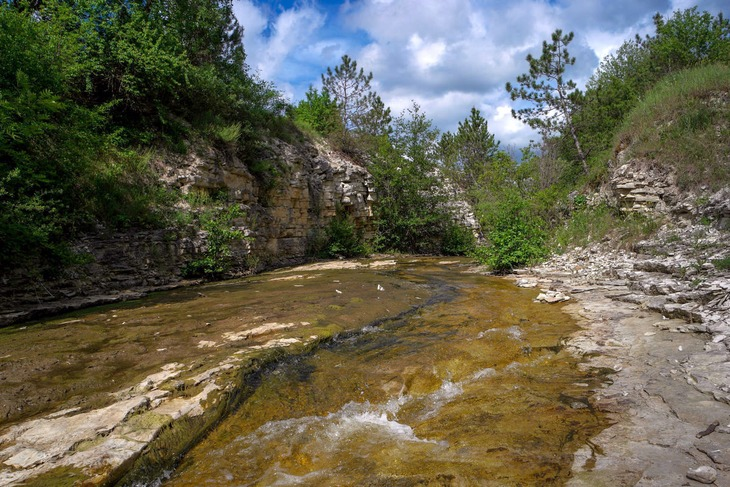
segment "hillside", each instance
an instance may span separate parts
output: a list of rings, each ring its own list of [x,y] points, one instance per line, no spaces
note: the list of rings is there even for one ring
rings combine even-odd
[[[535,83],[546,93],[512,90],[513,98],[555,100],[552,90],[570,90],[560,117],[545,119],[536,110],[514,113],[544,131],[542,140],[520,150],[502,148],[479,110],[474,107],[455,132],[441,133],[416,102],[395,117],[370,85],[373,78],[345,54],[340,65],[322,74],[322,88],[311,87],[304,99],[291,106],[271,84],[248,72],[241,30],[226,0],[163,11],[144,3],[70,5],[60,1],[1,4],[0,41],[10,47],[0,53],[0,261],[2,312],[8,322],[47,312],[134,297],[148,291],[187,282],[225,278],[313,258],[357,256],[373,252],[470,255],[497,273],[506,273],[570,249],[605,240],[615,247],[629,248],[662,226],[686,220],[721,230],[727,229],[728,139],[729,22],[691,8],[667,18],[655,17],[655,34],[626,42],[604,60],[582,92],[569,80],[562,87],[536,81],[556,73],[534,71]],[[542,54],[549,61],[559,47],[567,56],[553,59],[561,74],[571,62],[566,50],[573,37],[556,32]]]

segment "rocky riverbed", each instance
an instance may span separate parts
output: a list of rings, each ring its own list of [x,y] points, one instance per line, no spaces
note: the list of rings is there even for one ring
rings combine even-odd
[[[251,379],[267,360],[276,360],[284,349],[305,350],[331,334],[354,328],[375,319],[382,308],[390,315],[427,301],[430,291],[426,283],[401,281],[379,271],[364,283],[361,263],[344,261],[285,270],[241,284],[218,283],[195,289],[186,289],[146,303],[137,317],[128,316],[127,306],[104,307],[90,318],[66,317],[40,328],[18,326],[3,332],[10,339],[0,359],[5,427],[0,432],[0,485],[13,485],[33,479],[41,486],[64,479],[102,484],[125,473],[136,460],[134,470],[159,469],[162,463],[143,451],[178,448],[181,453],[247,393],[241,381]],[[589,407],[608,415],[613,423],[575,452],[569,486],[698,485],[730,485],[730,276],[725,266],[729,254],[728,234],[705,225],[664,227],[655,238],[634,244],[631,250],[616,250],[615,241],[573,250],[514,276],[516,286],[531,287],[544,306],[561,306],[584,326],[567,341],[568,349],[586,359],[582,366],[611,372],[612,383],[594,393]],[[266,297],[244,308],[248,321],[222,301],[266,291]],[[83,331],[86,354],[95,357],[95,365],[83,359],[74,330]],[[385,271],[395,268],[395,260],[379,260],[366,265]],[[291,289],[312,289],[301,301],[291,301]],[[274,301],[283,307],[283,313],[270,313]],[[330,270],[353,273],[329,276]],[[361,320],[351,321],[355,309]],[[181,302],[194,303],[183,311]],[[364,296],[349,297],[355,289]]]
[[[588,358],[585,366],[614,369],[613,383],[593,398],[594,407],[608,414],[614,424],[600,433],[575,455],[570,486],[601,486],[730,485],[730,302],[730,274],[725,267],[730,250],[728,234],[703,225],[665,226],[653,239],[634,244],[633,251],[615,250],[615,243],[606,242],[587,248],[576,248],[537,267],[521,272],[516,278],[517,285],[541,287],[544,302],[570,300],[565,309],[581,321],[584,329],[570,339],[569,348]]]

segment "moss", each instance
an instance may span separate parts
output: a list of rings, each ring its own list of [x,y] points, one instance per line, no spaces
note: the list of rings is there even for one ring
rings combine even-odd
[[[71,467],[59,467],[48,472],[23,482],[22,486],[29,487],[74,487],[82,484],[90,477],[80,469]]]

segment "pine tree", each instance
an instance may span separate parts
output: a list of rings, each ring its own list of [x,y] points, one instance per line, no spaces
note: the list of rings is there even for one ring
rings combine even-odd
[[[336,102],[339,109],[343,130],[346,133],[366,132],[374,136],[391,122],[390,109],[385,107],[380,98],[371,88],[370,83],[373,77],[372,72],[366,74],[362,68],[358,69],[357,62],[353,60],[347,55],[343,55],[341,64],[333,70],[328,67],[326,74],[322,75],[323,88],[327,90]]]
[[[542,54],[538,59],[529,54],[526,59],[530,65],[529,73],[518,76],[517,81],[520,86],[512,86],[510,82],[506,84],[506,89],[510,94],[513,101],[520,99],[530,102],[533,106],[512,111],[512,115],[542,133],[543,137],[547,137],[554,133],[567,131],[571,136],[584,171],[587,175],[588,169],[585,154],[581,146],[573,120],[580,94],[574,81],[564,79],[565,69],[574,64],[576,59],[570,56],[567,47],[574,37],[573,31],[563,36],[562,30],[558,29],[552,34],[552,42],[543,41]]]
[[[456,135],[447,132],[442,136],[439,145],[444,165],[452,179],[465,189],[473,188],[488,170],[491,161],[499,149],[499,143],[489,131],[487,122],[481,115],[478,109],[472,107],[470,117],[459,123]]]

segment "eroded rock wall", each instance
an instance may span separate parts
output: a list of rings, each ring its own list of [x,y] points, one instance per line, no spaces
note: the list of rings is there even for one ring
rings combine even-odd
[[[676,170],[670,165],[640,158],[629,158],[629,148],[616,155],[616,165],[609,170],[610,177],[599,193],[599,199],[626,212],[636,212],[678,220],[695,221],[702,219],[723,230],[730,230],[730,188],[725,187],[715,192],[705,185],[692,190],[684,190],[678,185]]]
[[[346,211],[366,234],[372,231],[372,205],[375,200],[372,178],[368,171],[345,156],[321,144],[292,145],[274,139],[269,143],[268,154],[271,168],[276,168],[279,175],[268,184],[264,178],[254,176],[245,163],[223,151],[209,147],[199,148],[185,155],[160,157],[155,163],[164,183],[183,192],[202,191],[225,196],[226,203],[239,205],[245,215],[234,222],[246,237],[232,245],[235,263],[232,276],[265,268],[292,264],[303,261],[337,211]],[[190,261],[203,255],[207,248],[207,232],[189,226],[182,228],[147,231],[110,232],[103,229],[79,238],[75,248],[89,258],[87,263],[77,265],[58,276],[31,275],[21,271],[0,270],[0,325],[57,312],[137,297],[143,292],[177,286],[183,282],[182,270]],[[182,203],[181,212],[192,210]]]

